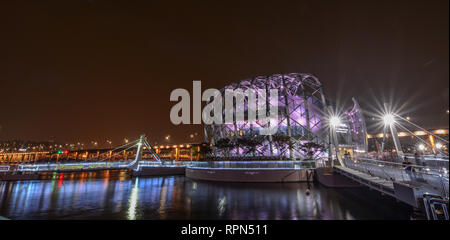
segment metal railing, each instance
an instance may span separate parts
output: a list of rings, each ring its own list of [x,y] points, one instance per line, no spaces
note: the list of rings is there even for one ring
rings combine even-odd
[[[123,168],[128,167],[129,161],[124,162],[100,162],[78,163],[59,163],[39,164],[21,165],[23,164],[17,166],[16,171],[23,172],[49,171],[68,170],[81,170],[92,169]]]
[[[10,166],[8,165],[0,165],[0,172],[9,172],[10,170]]]
[[[448,209],[448,200],[444,200],[441,196],[430,194],[423,194],[423,200],[425,212],[428,220],[449,220]],[[439,212],[441,214],[438,214],[438,210]]]
[[[140,161],[139,164],[140,167],[145,166],[151,167],[166,166],[185,166],[190,164],[192,162],[182,162],[171,160],[165,160],[164,162],[148,161]]]
[[[250,161],[246,162],[226,161],[218,162],[212,161],[207,162],[194,162],[188,167],[193,168],[210,168],[233,169],[311,169],[315,168],[315,161]]]
[[[346,158],[343,159],[346,167],[377,177],[394,182],[403,182],[411,184],[419,185],[436,192],[447,200],[449,196],[449,179],[448,168],[442,167],[432,167],[420,165],[412,165],[414,164],[405,165],[401,163],[395,162],[382,161],[369,158],[360,157],[353,160]]]
[[[116,162],[85,162],[63,163],[58,163],[36,164],[21,164],[12,167],[8,165],[0,165],[0,172],[30,172],[49,171],[72,170],[84,170],[107,169],[119,169],[123,168],[124,169],[128,167],[132,161],[120,161]],[[184,166],[188,164],[186,162],[164,161],[164,163],[153,161],[140,161],[139,164],[141,166]]]
[[[449,161],[448,156],[443,156],[439,154],[435,155],[420,155],[416,156],[412,155],[406,155],[409,161],[417,165],[425,167],[441,169],[449,169]]]
[[[419,166],[434,168],[444,168],[449,169],[449,156],[440,154],[430,155],[422,155],[404,154],[404,158],[405,157],[412,163]],[[401,157],[394,153],[384,153],[382,154],[378,154],[374,155],[370,154],[359,155],[355,158],[361,158],[372,159],[386,162],[401,163],[405,160]]]

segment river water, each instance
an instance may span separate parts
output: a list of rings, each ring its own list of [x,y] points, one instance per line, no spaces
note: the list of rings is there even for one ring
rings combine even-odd
[[[9,182],[0,182],[0,216],[12,219],[231,219],[306,219],[410,219],[413,210],[405,205],[378,193],[364,188],[330,189],[317,184],[299,183],[223,183],[192,180],[182,176],[148,177],[130,178],[124,171],[106,171],[97,173],[57,173],[46,176],[41,180]]]

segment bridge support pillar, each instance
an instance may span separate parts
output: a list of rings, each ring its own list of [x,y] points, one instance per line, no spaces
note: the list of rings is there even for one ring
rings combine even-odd
[[[134,161],[133,162],[129,167],[129,168],[134,169],[138,167],[139,163],[142,159],[142,155],[145,138],[145,135],[141,135],[138,143],[137,144],[136,156]]]

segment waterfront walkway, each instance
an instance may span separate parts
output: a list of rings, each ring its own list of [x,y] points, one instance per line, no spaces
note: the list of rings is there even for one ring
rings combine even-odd
[[[383,194],[388,195],[411,206],[424,209],[428,219],[449,219],[448,214],[448,191],[449,185],[447,168],[432,168],[416,165],[410,170],[406,170],[402,164],[380,161],[373,159],[359,158],[355,160],[345,159],[344,161],[346,166],[334,166],[334,171],[364,186],[366,186]]]
[[[384,194],[391,195],[389,196],[395,197],[395,193],[394,186],[393,182],[378,177],[370,176],[369,174],[363,173],[359,171],[344,167],[340,166],[336,166],[335,165],[334,170],[340,174],[345,176],[355,181],[372,189],[377,190]]]

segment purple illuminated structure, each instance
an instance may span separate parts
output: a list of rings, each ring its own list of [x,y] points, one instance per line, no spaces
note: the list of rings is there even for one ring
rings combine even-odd
[[[241,89],[245,91],[249,89],[266,89],[266,93],[270,89],[278,89],[278,118],[262,126],[259,121],[251,122],[247,121],[248,98],[244,98],[244,109],[245,121],[239,122],[234,119],[233,123],[205,125],[205,136],[213,144],[213,152],[216,157],[271,157],[281,159],[315,160],[319,158],[323,158],[328,147],[328,133],[326,129],[325,118],[326,101],[322,89],[322,85],[314,75],[302,73],[292,73],[288,74],[276,74],[268,76],[261,76],[228,85],[220,90],[224,99],[226,89]],[[275,123],[279,126],[276,134],[267,136],[259,134],[259,129]],[[266,112],[269,117],[269,109],[267,108]]]
[[[352,142],[354,146],[354,151],[358,154],[362,153],[366,153],[368,149],[367,137],[367,133],[365,120],[358,103],[355,98],[352,98],[354,105],[352,109],[346,113],[348,121],[348,126],[350,130],[350,134]]]

